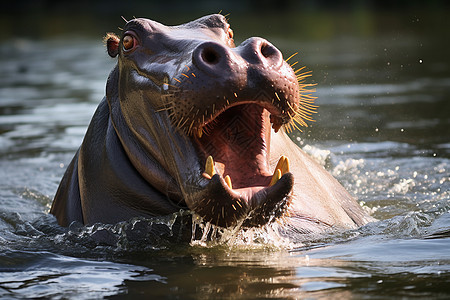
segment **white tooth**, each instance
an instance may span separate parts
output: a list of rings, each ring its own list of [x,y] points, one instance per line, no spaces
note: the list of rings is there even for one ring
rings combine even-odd
[[[209,175],[211,178],[215,173],[214,166],[214,162],[212,156],[208,156],[207,161],[206,159],[205,169],[205,173]]]
[[[273,186],[281,177],[281,171],[280,169],[276,169],[274,173],[270,183],[269,186]]]
[[[228,174],[224,179],[226,183],[229,187],[231,189],[232,189],[232,185],[230,176]]]

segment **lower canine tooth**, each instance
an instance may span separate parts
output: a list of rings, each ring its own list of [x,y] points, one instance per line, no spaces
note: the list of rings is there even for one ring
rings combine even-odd
[[[205,168],[205,173],[207,173],[211,178],[215,173],[214,166],[214,162],[212,156],[208,156],[208,157],[206,161]]]
[[[276,169],[274,170],[279,169],[281,170],[282,168],[282,164],[283,166],[286,157],[284,155],[282,156],[281,156],[275,168]]]
[[[226,183],[229,187],[231,189],[232,189],[232,185],[230,176],[228,174],[224,179]]]
[[[276,169],[274,173],[270,183],[269,186],[273,186],[281,177],[282,176],[281,171],[280,169]]]
[[[198,128],[197,132],[198,138],[201,138],[203,133],[203,132],[202,128]]]
[[[281,171],[281,175],[285,175],[284,174],[289,172],[289,160],[285,155],[281,156],[275,168],[275,170],[279,169]]]
[[[288,157],[285,156],[284,163],[281,168],[281,171],[282,175],[283,175],[289,172],[290,167],[289,165],[289,161]]]

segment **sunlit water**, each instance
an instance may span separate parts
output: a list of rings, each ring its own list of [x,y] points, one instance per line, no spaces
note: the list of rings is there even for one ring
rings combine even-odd
[[[198,239],[189,245],[173,243],[164,237],[152,236],[147,229],[155,223],[171,225],[178,216],[170,216],[154,220],[137,219],[115,225],[74,226],[62,229],[48,212],[51,202],[64,171],[81,142],[90,118],[103,95],[107,76],[114,64],[98,41],[85,39],[15,40],[0,45],[0,297],[20,298],[35,297],[89,299],[121,295],[176,298],[253,298],[257,297],[328,298],[396,298],[401,297],[448,298],[450,277],[450,134],[450,62],[446,53],[437,46],[441,42],[438,38],[406,35],[378,35],[370,39],[349,37],[307,42],[275,37],[271,40],[288,55],[300,50],[297,59],[314,71],[313,81],[317,82],[320,109],[316,124],[302,133],[293,133],[292,138],[329,170],[361,203],[379,221],[356,230],[293,243],[279,238],[268,228],[263,232],[232,232],[220,243],[205,243]]]

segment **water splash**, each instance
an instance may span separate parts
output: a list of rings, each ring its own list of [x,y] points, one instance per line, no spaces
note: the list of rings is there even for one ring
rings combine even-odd
[[[242,222],[236,226],[231,228],[226,228],[218,227],[208,222],[204,222],[197,216],[193,214],[192,231],[190,246],[210,248],[217,247],[225,247],[229,249],[266,249],[270,250],[281,249],[288,250],[296,248],[302,245],[301,241],[292,239],[283,234],[285,227],[277,222],[270,222],[261,227],[245,228],[241,227]]]
[[[137,251],[151,251],[164,249],[173,244],[185,242],[188,240],[188,236],[184,229],[190,217],[190,213],[181,209],[180,211],[171,215],[150,218],[138,217],[115,224],[106,224],[98,223],[87,226],[74,222],[69,227],[68,231],[56,237],[59,243],[65,243],[83,245],[92,248],[102,248],[114,253],[123,253]]]
[[[331,151],[327,150],[324,150],[314,146],[310,145],[304,145],[302,149],[308,154],[318,163],[323,166],[327,168],[330,166],[330,159]]]

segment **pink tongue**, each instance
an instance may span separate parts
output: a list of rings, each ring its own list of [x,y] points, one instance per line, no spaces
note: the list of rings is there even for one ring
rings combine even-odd
[[[211,155],[216,163],[215,165],[217,170],[223,177],[229,175],[232,181],[233,189],[238,188],[261,186],[267,186],[270,181],[271,174],[268,170],[263,114],[264,109],[258,105],[252,104],[234,106],[220,115],[205,128],[205,133],[199,141],[202,148],[206,156]]]

